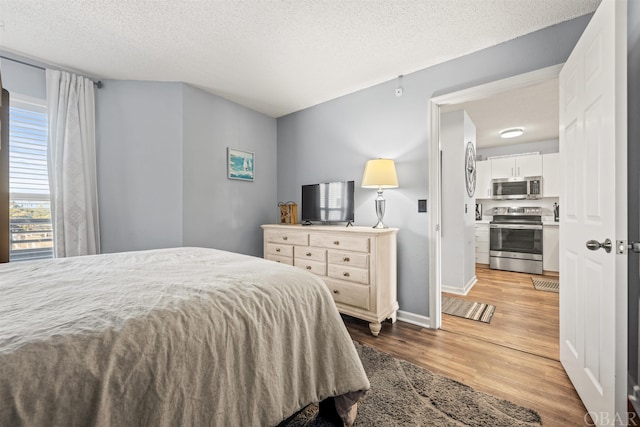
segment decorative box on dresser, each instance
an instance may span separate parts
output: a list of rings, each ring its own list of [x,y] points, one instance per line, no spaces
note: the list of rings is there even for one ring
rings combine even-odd
[[[388,318],[395,322],[398,308],[397,288],[396,236],[398,230],[394,228],[382,229],[374,229],[369,227],[313,226],[271,224],[262,226],[264,233],[264,258],[298,267],[320,276],[330,290],[337,307],[341,313],[368,321],[371,333],[376,337],[381,329],[381,322]]]

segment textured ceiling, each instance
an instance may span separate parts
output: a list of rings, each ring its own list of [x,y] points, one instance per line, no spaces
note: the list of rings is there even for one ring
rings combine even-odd
[[[278,117],[507,40],[594,11],[601,0],[352,0],[332,1],[310,0],[216,0],[0,0],[0,48],[105,79],[183,81],[272,116]]]

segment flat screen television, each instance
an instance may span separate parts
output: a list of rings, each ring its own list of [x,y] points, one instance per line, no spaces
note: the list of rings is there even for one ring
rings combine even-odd
[[[330,223],[339,222],[354,222],[354,181],[342,181],[336,182],[322,183],[302,186],[302,212],[301,219],[303,224],[308,224],[312,222]]]

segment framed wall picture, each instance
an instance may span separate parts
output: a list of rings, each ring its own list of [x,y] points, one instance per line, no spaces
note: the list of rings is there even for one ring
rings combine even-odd
[[[228,147],[227,149],[228,159],[228,179],[235,179],[247,181],[254,181],[255,171],[255,158],[254,153]]]

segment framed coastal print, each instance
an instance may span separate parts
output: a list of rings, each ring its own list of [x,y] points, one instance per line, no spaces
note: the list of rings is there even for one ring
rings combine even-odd
[[[255,161],[254,153],[228,147],[227,149],[228,159],[228,179],[235,179],[247,181],[254,181]]]

